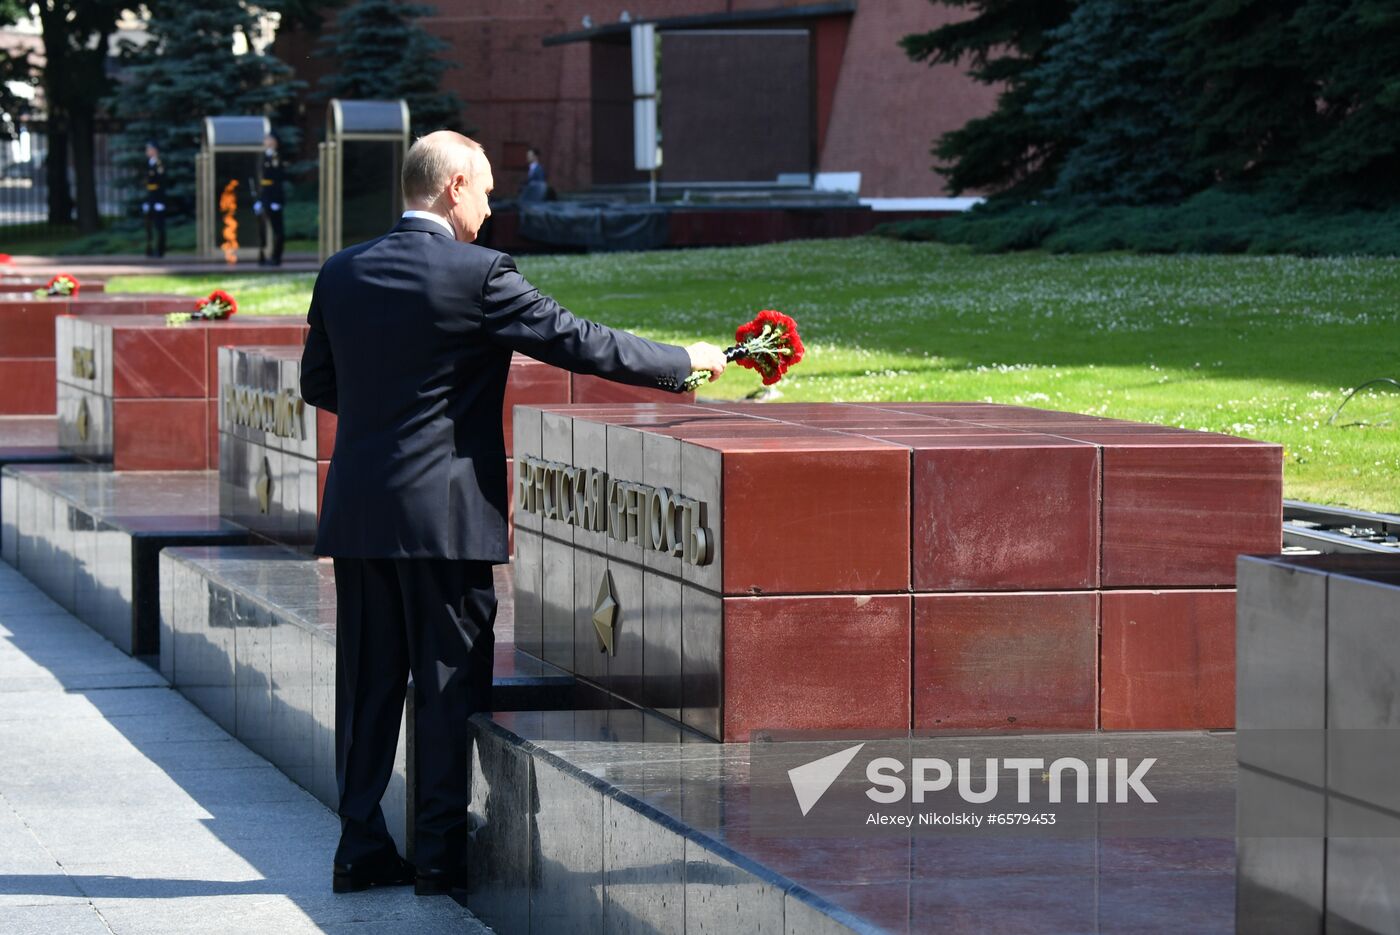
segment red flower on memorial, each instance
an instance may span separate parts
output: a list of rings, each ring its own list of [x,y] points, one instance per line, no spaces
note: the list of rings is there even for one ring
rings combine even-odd
[[[237,302],[230,294],[223,290],[215,290],[206,298],[200,299],[197,303],[196,317],[206,319],[226,319],[237,313]]]
[[[196,310],[192,313],[171,313],[166,316],[167,324],[176,325],[195,320],[223,320],[237,314],[237,302],[230,294],[223,290],[215,290],[207,297],[196,300]]]
[[[736,344],[726,349],[726,359],[759,373],[765,386],[775,384],[795,365],[803,359],[805,348],[793,318],[777,310],[763,310],[752,320],[738,327],[735,334]],[[698,372],[691,375],[683,386],[684,391],[696,389],[708,380],[708,373]]]
[[[52,277],[46,287],[35,292],[37,296],[77,297],[80,290],[80,284],[76,277],[66,273],[60,273]]]

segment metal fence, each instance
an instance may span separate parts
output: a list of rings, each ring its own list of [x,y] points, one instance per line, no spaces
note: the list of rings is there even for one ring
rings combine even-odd
[[[22,124],[13,140],[0,141],[0,229],[20,225],[39,225],[38,232],[43,234],[51,228],[54,233],[71,231],[70,227],[50,224],[47,167],[50,154],[49,138],[42,125]],[[113,133],[99,133],[95,140],[96,185],[100,213],[105,217],[120,216],[125,210],[124,200],[130,195],[128,182],[117,169],[113,158],[116,139]],[[71,152],[68,161],[68,183],[70,195],[76,199],[75,175]]]

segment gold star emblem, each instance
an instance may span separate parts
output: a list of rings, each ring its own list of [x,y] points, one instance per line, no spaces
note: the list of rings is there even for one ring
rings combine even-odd
[[[261,513],[265,514],[269,512],[270,504],[273,491],[273,481],[268,458],[264,457],[261,466],[255,487]]]
[[[614,629],[619,608],[614,591],[612,578],[610,572],[605,571],[599,587],[592,618],[599,641],[600,651],[615,656]]]
[[[84,442],[88,441],[91,425],[91,419],[90,412],[86,398],[81,398],[79,405],[76,420],[76,427],[78,435],[80,441]]]

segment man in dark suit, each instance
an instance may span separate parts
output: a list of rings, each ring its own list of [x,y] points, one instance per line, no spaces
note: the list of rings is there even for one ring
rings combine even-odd
[[[315,282],[302,367],[302,393],[308,403],[339,415],[335,447],[325,487],[315,552],[335,558],[337,601],[336,747],[342,833],[335,858],[334,889],[339,892],[414,881],[419,894],[446,893],[461,884],[468,813],[470,750],[466,720],[474,711],[489,710],[496,603],[491,565],[507,562],[506,517],[507,483],[501,412],[511,355],[516,350],[553,365],[637,385],[677,389],[692,371],[723,372],[723,351],[703,342],[688,348],[659,344],[576,317],[521,278],[511,257],[470,243],[490,212],[487,198],[494,183],[480,144],[451,131],[438,131],[415,142],[403,166],[404,217],[389,234],[331,256]],[[395,851],[379,803],[390,779],[409,671],[415,684],[416,872]]]
[[[548,185],[545,170],[541,162],[541,155],[538,149],[532,146],[527,149],[527,177],[522,186],[518,199],[522,202],[541,202],[548,199]]]

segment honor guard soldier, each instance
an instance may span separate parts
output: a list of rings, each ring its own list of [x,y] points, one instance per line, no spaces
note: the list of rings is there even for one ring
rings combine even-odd
[[[146,256],[151,257],[162,257],[166,249],[165,169],[161,159],[158,145],[153,141],[147,141],[145,149],[147,159],[145,192],[141,207],[145,219],[146,241]]]
[[[279,140],[273,133],[265,137],[265,147],[259,181],[258,199],[253,207],[259,218],[260,249],[258,262],[260,266],[281,266],[284,238],[284,225],[283,212],[285,201],[285,169],[279,157]]]

